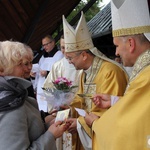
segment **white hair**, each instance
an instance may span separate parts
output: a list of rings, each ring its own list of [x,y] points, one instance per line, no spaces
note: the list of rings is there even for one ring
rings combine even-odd
[[[0,42],[0,72],[4,75],[10,75],[13,71],[14,67],[20,63],[24,57],[28,55],[28,53],[27,48],[29,51],[33,51],[31,49],[29,50],[25,44],[19,42],[11,41],[2,41],[4,42]]]

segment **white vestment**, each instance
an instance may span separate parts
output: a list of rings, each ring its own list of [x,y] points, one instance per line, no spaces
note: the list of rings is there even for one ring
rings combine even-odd
[[[39,70],[37,69],[35,69],[39,71],[37,73],[36,71],[35,83],[34,87],[36,88],[36,96],[39,108],[39,110],[42,110],[46,112],[48,111],[47,105],[47,101],[46,103],[42,87],[45,80],[45,77],[42,77],[40,74],[40,70],[42,70],[51,71],[52,67],[52,65],[63,57],[63,55],[61,51],[57,51],[53,57],[48,57],[44,58],[43,56],[41,57],[38,64],[39,64]],[[34,66],[33,64],[33,68],[34,70]]]
[[[71,83],[74,85],[78,85],[79,83],[80,76],[82,72],[82,70],[76,70],[74,66],[71,64],[69,64],[69,63],[65,57],[63,57],[63,58],[54,64],[52,68],[51,73],[50,71],[45,81],[43,86],[44,88],[48,88],[52,86],[53,86],[52,83],[54,81],[59,77],[64,77],[73,82]]]

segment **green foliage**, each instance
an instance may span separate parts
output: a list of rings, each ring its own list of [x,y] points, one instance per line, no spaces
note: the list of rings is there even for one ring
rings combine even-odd
[[[85,14],[85,17],[87,22],[93,18],[100,10],[99,3],[103,0],[97,0],[89,9]],[[76,7],[70,14],[67,18],[68,22],[70,22],[75,15],[83,9],[83,8],[90,0],[85,1],[87,2],[83,1],[80,1],[80,2]]]

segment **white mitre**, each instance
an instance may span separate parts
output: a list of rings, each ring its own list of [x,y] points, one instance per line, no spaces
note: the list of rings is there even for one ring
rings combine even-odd
[[[76,27],[76,29],[73,28],[66,20],[63,14],[63,28],[64,32],[65,46],[65,52],[72,52],[81,50],[85,50],[90,49],[94,47],[91,37],[91,36],[88,29],[85,19],[83,12],[81,12],[81,16],[79,21]]]
[[[120,67],[120,68],[124,70],[118,63],[108,58],[96,48],[93,44],[91,36],[89,32],[85,18],[83,12],[81,12],[81,16],[76,28],[75,30],[66,20],[64,16],[63,17],[63,26],[64,34],[65,48],[65,52],[72,52],[85,50],[89,50],[96,56],[102,59],[113,63]]]
[[[113,33],[113,37],[129,35],[132,35],[144,33],[144,34],[149,41],[150,41],[150,14],[147,0],[111,0],[111,5],[112,23]]]

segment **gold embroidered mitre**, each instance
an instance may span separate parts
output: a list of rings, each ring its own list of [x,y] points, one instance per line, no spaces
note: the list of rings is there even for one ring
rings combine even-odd
[[[149,41],[150,41],[150,14],[148,4],[148,0],[111,0],[111,5],[112,23],[113,33],[113,37],[129,35],[139,34],[144,33],[144,34]]]
[[[81,12],[81,16],[79,21],[76,27],[76,29],[73,28],[66,20],[63,14],[63,28],[64,32],[65,46],[65,52],[72,52],[77,51],[90,49],[94,48],[93,42],[92,41],[91,36],[88,29],[85,19],[83,12]]]

